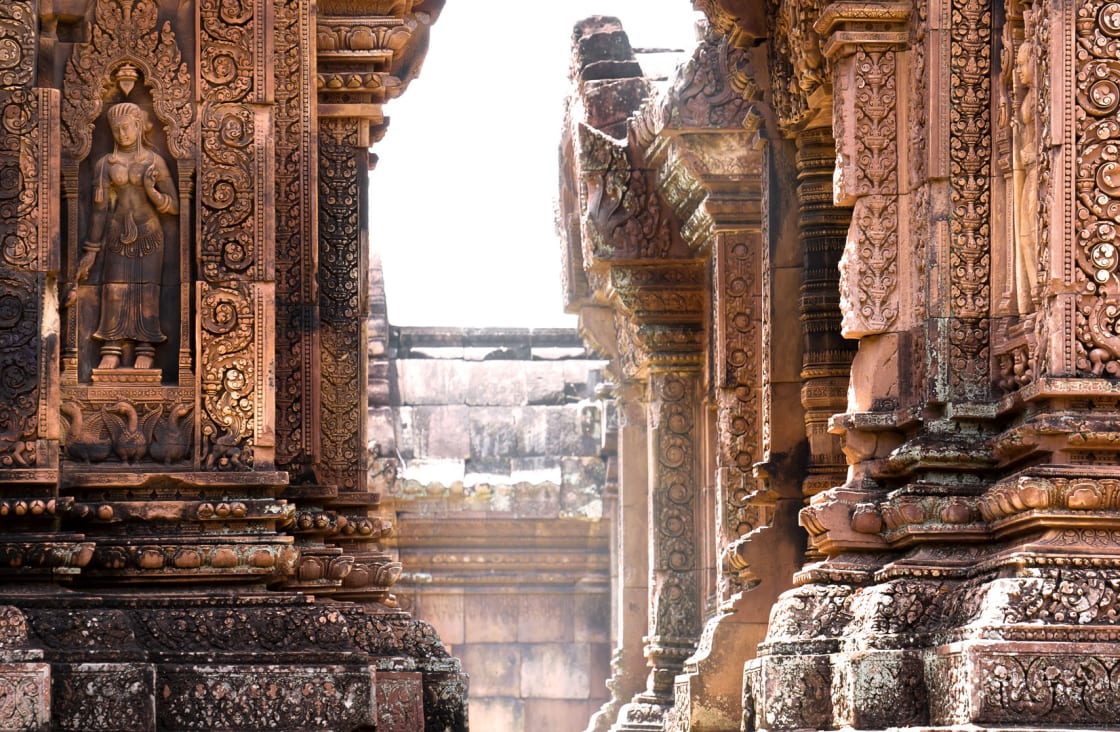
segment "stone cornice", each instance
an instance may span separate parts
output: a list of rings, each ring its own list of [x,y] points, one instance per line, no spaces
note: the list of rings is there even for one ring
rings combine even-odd
[[[849,0],[840,0],[829,5],[823,10],[814,27],[823,40],[821,52],[830,59],[854,53],[857,47],[867,50],[880,50],[905,46],[908,37],[907,24],[910,12],[910,4],[902,2],[856,2]]]
[[[320,101],[319,116],[365,119],[374,125],[384,124],[381,105],[403,93],[409,82],[418,74],[427,50],[429,30],[443,6],[443,0],[322,0],[317,6],[316,29],[317,89]]]

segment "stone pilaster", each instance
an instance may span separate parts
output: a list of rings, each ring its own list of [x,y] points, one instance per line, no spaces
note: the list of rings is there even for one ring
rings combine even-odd
[[[612,675],[607,683],[612,699],[591,718],[587,732],[605,732],[616,720],[620,707],[641,691],[645,683],[643,641],[648,629],[649,567],[646,548],[649,533],[648,488],[648,448],[646,395],[643,383],[627,382],[618,387],[617,401],[618,419],[618,509],[615,519],[617,567],[613,579],[615,643],[611,664]]]
[[[621,709],[615,731],[661,729],[663,719],[674,703],[674,679],[696,647],[702,621],[699,593],[700,570],[697,564],[697,482],[699,478],[699,452],[697,423],[700,413],[698,370],[650,371],[648,391],[648,410],[650,469],[649,484],[649,622],[644,653],[650,670],[645,689]]]

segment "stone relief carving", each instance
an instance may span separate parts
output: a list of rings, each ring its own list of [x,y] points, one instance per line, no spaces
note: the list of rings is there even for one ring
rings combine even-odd
[[[1120,168],[1114,150],[1120,135],[1120,128],[1115,121],[1115,112],[1120,106],[1120,76],[1114,60],[1120,51],[1120,7],[1099,0],[1085,3],[1077,10],[1076,99],[1079,110],[1076,133],[1077,146],[1076,183],[1078,192],[1076,213],[1077,239],[1075,254],[1081,291],[1077,299],[1077,371],[1098,376],[1119,376],[1120,370],[1120,282],[1117,274],[1120,252],[1116,237],[1120,219],[1120,184],[1116,181]]]
[[[896,53],[892,51],[868,51],[860,47],[851,61],[854,79],[853,88],[835,96],[836,118],[844,120],[852,138],[837,138],[842,170],[851,172],[841,182],[844,195],[857,197],[852,216],[852,235],[854,246],[846,245],[840,264],[841,309],[843,314],[842,329],[849,336],[889,331],[898,316],[898,185],[897,176]],[[852,121],[845,120],[847,104],[851,104]],[[850,164],[844,164],[849,149],[853,158]]]
[[[664,257],[671,251],[674,241],[668,213],[659,198],[653,171],[635,168],[629,159],[625,147],[620,146],[609,137],[582,123],[579,128],[580,162],[584,174],[581,184],[581,200],[584,216],[585,263],[600,258],[631,258],[650,259]]]
[[[360,266],[361,230],[357,202],[360,195],[361,155],[357,120],[330,120],[321,122],[319,154],[320,215],[319,220],[319,276],[322,326],[321,421],[322,469],[331,482],[337,482],[345,491],[364,490],[367,466],[361,458],[365,439],[360,428],[366,407],[364,369],[358,359],[365,355],[365,331],[360,316],[363,289],[366,285]]]
[[[276,461],[278,467],[296,475],[306,474],[316,455],[317,433],[312,415],[317,414],[318,330],[314,269],[318,254],[315,250],[316,217],[312,143],[314,122],[306,118],[301,111],[310,108],[314,82],[310,60],[299,49],[312,47],[309,0],[276,0],[275,12],[277,40],[275,52],[276,118],[276,297],[277,317],[276,340]]]
[[[1029,33],[1015,51],[1014,62],[1014,116],[1011,122],[1013,131],[1014,243],[1013,249],[1014,271],[1014,286],[1017,309],[1020,314],[1027,314],[1036,310],[1038,301],[1039,205],[1039,156],[1040,130],[1038,100],[1038,59],[1040,52],[1036,38]],[[1028,28],[1034,25],[1028,20]]]
[[[255,425],[264,423],[269,396],[257,388],[262,384],[262,369],[270,356],[264,348],[268,326],[262,294],[253,282],[268,275],[269,261],[259,249],[271,231],[259,189],[273,185],[264,157],[269,146],[259,143],[258,125],[269,121],[256,115],[253,104],[266,101],[268,90],[263,64],[254,63],[252,52],[257,46],[253,39],[263,33],[263,0],[232,5],[215,0],[203,0],[199,3],[201,84],[205,101],[200,110],[202,163],[199,174],[200,209],[199,270],[200,373],[203,464],[208,468],[239,470],[254,466]]]
[[[741,128],[751,100],[731,85],[732,71],[744,62],[745,52],[730,46],[727,38],[709,33],[697,48],[693,56],[678,73],[672,88],[662,101],[667,111],[666,117],[669,125],[675,127],[720,128]]]
[[[94,164],[93,217],[76,275],[77,284],[85,284],[95,264],[100,264],[99,325],[91,337],[101,343],[99,369],[115,369],[124,366],[125,358],[132,358],[131,368],[143,370],[154,367],[156,346],[166,340],[160,325],[160,298],[164,253],[164,239],[160,215],[176,216],[179,212],[177,195],[167,164],[161,156],[150,148],[148,138],[151,124],[144,110],[132,103],[119,103],[109,108],[106,115],[115,141],[115,150]]]
[[[990,293],[990,218],[991,208],[990,175],[992,149],[991,130],[991,5],[989,0],[956,0],[951,7],[953,22],[950,30],[949,87],[950,107],[949,117],[950,233],[949,261],[950,271],[950,294],[953,317],[950,327],[950,381],[961,398],[974,398],[986,395],[989,386],[987,370],[989,341],[988,324]]]
[[[47,418],[41,411],[42,387],[40,375],[44,343],[38,301],[45,293],[45,281],[41,271],[50,261],[39,251],[42,237],[49,234],[50,194],[41,188],[50,181],[50,174],[36,160],[36,149],[50,150],[48,134],[53,112],[57,114],[57,96],[51,92],[30,93],[25,91],[0,89],[0,179],[6,182],[0,189],[0,377],[0,468],[24,468],[40,465],[38,438],[42,421]],[[0,51],[6,38],[0,25]],[[18,7],[9,10],[19,13]]]
[[[769,0],[768,13],[770,25],[770,75],[774,109],[780,124],[789,131],[804,125],[818,112],[816,93],[831,83],[828,68],[820,49],[820,39],[813,27],[825,3],[815,0]]]

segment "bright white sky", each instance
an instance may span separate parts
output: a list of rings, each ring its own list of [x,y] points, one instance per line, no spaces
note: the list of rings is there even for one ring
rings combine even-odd
[[[544,0],[528,3],[488,0],[449,0],[432,32],[431,46],[422,72],[402,97],[385,105],[391,122],[386,138],[374,147],[380,162],[371,177],[373,247],[383,259],[390,323],[403,326],[440,326],[573,327],[576,318],[564,314],[560,281],[560,246],[555,232],[554,203],[557,193],[557,154],[570,55],[571,31],[575,21],[594,14],[619,16],[634,48],[691,48],[695,38],[695,19],[690,0]]]

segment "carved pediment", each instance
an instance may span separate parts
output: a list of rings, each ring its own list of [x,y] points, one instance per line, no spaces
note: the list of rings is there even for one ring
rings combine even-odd
[[[139,77],[150,88],[155,114],[166,127],[168,146],[175,157],[182,160],[193,158],[195,148],[194,113],[191,101],[195,89],[170,24],[166,23],[158,30],[158,5],[152,0],[97,0],[90,41],[76,46],[66,69],[62,107],[62,138],[64,151],[72,161],[82,161],[88,156],[92,147],[94,124],[118,85],[126,98],[131,92],[134,81]],[[203,53],[203,70],[220,77],[226,64],[227,54],[237,52],[235,48],[214,47]]]

